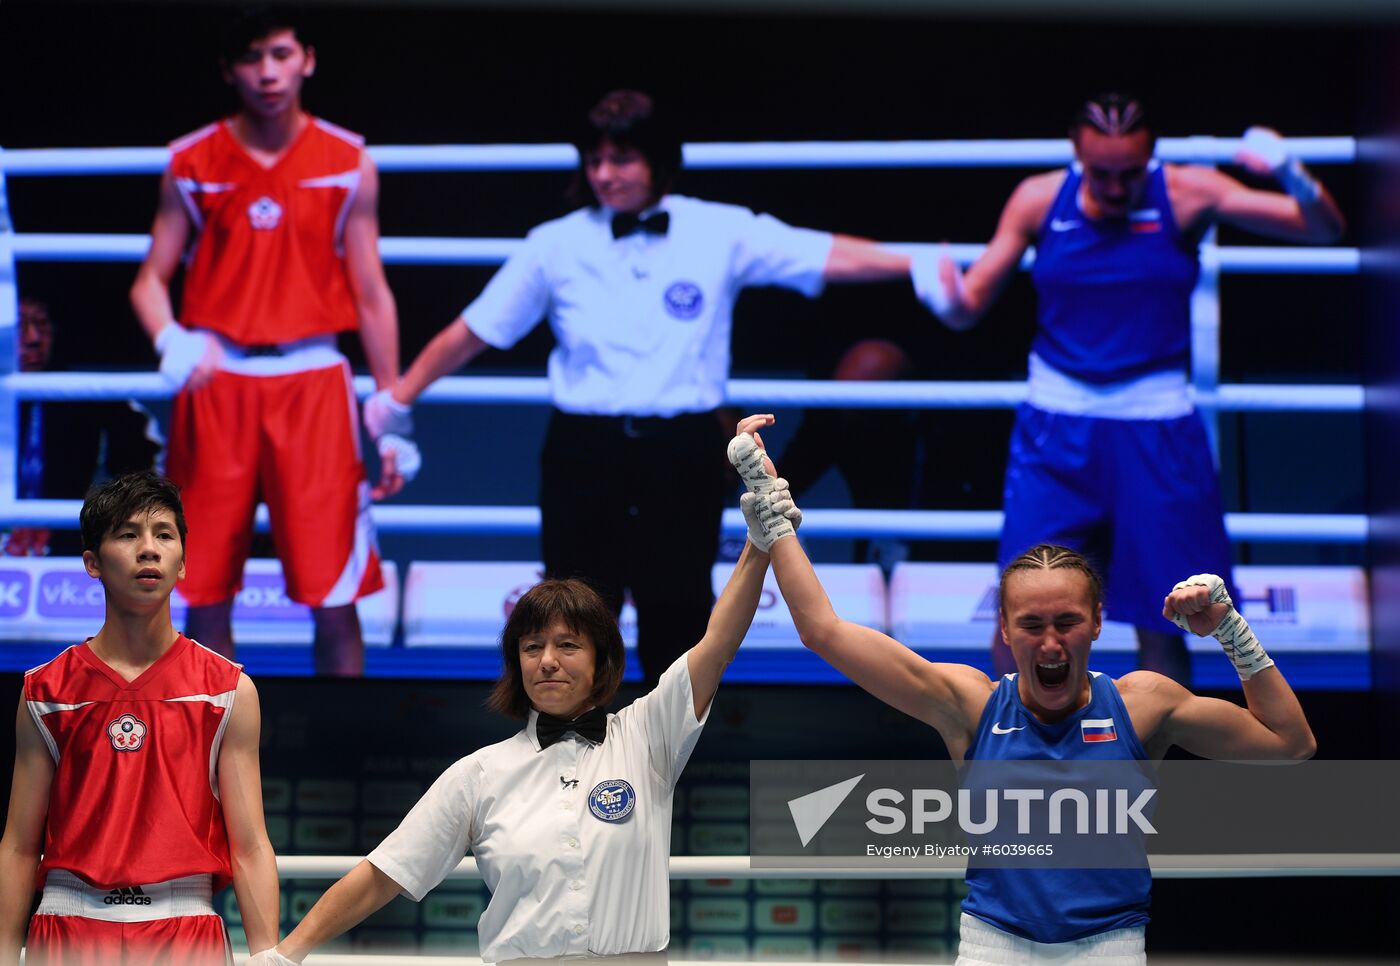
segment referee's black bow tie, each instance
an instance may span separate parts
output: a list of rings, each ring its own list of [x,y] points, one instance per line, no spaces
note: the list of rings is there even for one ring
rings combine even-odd
[[[667,233],[669,226],[669,214],[663,210],[644,217],[639,217],[635,214],[622,212],[614,214],[611,224],[613,239],[619,239],[638,231],[663,236]]]
[[[561,718],[542,712],[538,714],[536,724],[536,733],[541,749],[546,748],[560,740],[568,732],[574,732],[583,738],[599,744],[605,740],[607,722],[605,708],[594,708],[572,720]]]

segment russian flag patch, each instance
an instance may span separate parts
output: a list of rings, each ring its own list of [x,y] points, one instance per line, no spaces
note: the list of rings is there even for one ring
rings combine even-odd
[[[1083,741],[1087,743],[1113,741],[1118,740],[1113,719],[1082,719],[1081,724],[1081,736]]]
[[[1153,208],[1133,211],[1129,213],[1130,231],[1134,233],[1156,233],[1162,231],[1162,217],[1159,209]]]

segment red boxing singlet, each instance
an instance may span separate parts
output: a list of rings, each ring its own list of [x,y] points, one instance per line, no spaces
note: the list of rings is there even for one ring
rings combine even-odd
[[[41,888],[49,869],[67,869],[94,887],[111,888],[158,882],[195,874],[213,874],[216,893],[232,879],[229,845],[217,788],[216,768],[223,736],[233,705],[241,667],[180,634],[173,646],[134,681],[127,682],[95,655],[86,643],[70,647],[50,662],[26,673],[23,688],[26,705],[56,763],[37,885]]]
[[[357,328],[357,314],[344,265],[343,228],[359,184],[363,138],[322,120],[313,118],[278,162],[268,169],[253,159],[233,135],[226,119],[172,142],[170,172],[185,204],[194,232],[179,319],[186,326],[213,330],[245,346],[280,343]]]

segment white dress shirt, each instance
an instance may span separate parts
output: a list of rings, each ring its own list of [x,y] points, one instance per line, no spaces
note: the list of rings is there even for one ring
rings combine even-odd
[[[396,829],[367,858],[400,886],[403,893],[419,902],[471,850],[492,896],[478,924],[482,960],[492,963],[513,959],[656,952],[669,943],[669,864],[673,789],[705,722],[695,716],[687,656],[683,654],[662,676],[656,688],[617,714],[608,714],[606,741],[596,745],[571,733],[542,750],[534,733],[538,713],[531,711],[526,727],[513,737],[462,758],[442,774]]]
[[[554,405],[575,414],[661,416],[710,410],[721,404],[729,373],[732,307],[743,286],[780,285],[814,296],[821,292],[833,235],[791,226],[775,218],[736,206],[670,194],[646,214],[664,210],[670,217],[669,231],[663,236],[640,231],[616,240],[611,236],[611,210],[588,207],[536,227],[461,317],[483,341],[497,348],[510,348],[547,315],[557,341],[547,365]]]

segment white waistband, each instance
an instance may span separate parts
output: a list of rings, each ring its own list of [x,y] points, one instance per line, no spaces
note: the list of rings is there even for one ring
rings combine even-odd
[[[260,347],[269,351],[263,351],[234,342],[221,334],[207,330],[199,330],[215,337],[223,349],[219,366],[220,370],[242,375],[263,376],[283,375],[340,365],[346,358],[338,351],[335,335],[323,335],[277,344],[273,347]]]
[[[115,922],[140,922],[196,915],[212,915],[212,876],[205,874],[178,878],[159,883],[125,886],[113,889],[102,889],[89,885],[68,870],[50,869],[47,874],[37,915],[76,916]]]
[[[1029,358],[1028,403],[1045,411],[1113,419],[1168,419],[1189,415],[1193,409],[1188,383],[1184,371],[1164,371],[1121,382],[1099,385],[1083,382],[1056,369],[1033,352]]]
[[[969,914],[962,912],[960,922],[960,939],[957,963],[966,966],[1068,966],[1082,963],[1094,966],[1146,966],[1145,927],[1141,926],[1113,930],[1083,939],[1061,943],[1041,943],[1015,936]]]
[[[583,966],[595,963],[610,966],[668,966],[668,951],[664,949],[655,952],[612,954],[572,954],[555,957],[546,957],[542,958],[530,957],[502,960],[497,966]]]

